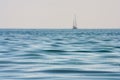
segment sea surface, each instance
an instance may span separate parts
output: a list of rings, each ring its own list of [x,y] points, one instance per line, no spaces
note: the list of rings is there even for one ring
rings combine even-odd
[[[0,80],[120,80],[120,29],[79,29],[77,30],[63,29],[14,29],[1,29],[0,32]]]

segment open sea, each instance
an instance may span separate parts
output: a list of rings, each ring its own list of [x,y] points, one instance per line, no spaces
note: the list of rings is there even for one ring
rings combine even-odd
[[[79,29],[75,30],[69,29],[0,29],[0,80],[120,80],[120,29]]]

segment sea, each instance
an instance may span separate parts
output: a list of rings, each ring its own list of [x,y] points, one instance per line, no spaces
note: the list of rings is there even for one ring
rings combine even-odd
[[[120,80],[120,29],[0,29],[0,80]]]

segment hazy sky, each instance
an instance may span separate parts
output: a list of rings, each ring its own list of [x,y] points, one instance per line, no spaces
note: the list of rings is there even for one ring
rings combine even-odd
[[[77,16],[77,24],[79,28],[120,28],[120,0],[0,0],[0,28],[71,28],[73,23],[73,15],[76,14]]]

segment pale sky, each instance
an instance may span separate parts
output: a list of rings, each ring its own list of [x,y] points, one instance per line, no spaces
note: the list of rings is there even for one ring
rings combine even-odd
[[[0,28],[72,28],[73,22],[73,15],[76,14],[77,16],[77,22],[78,28],[120,28],[120,0],[0,0]]]

